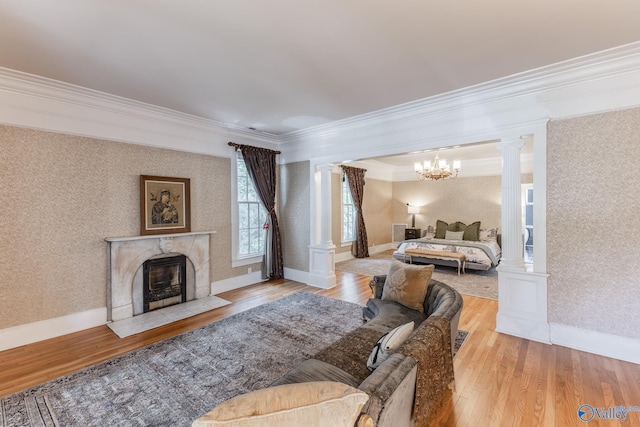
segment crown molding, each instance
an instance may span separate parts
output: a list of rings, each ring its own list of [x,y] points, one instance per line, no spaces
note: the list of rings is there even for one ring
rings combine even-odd
[[[632,107],[640,105],[640,42],[629,44],[450,92],[279,136],[258,132],[101,92],[5,68],[0,68],[0,123],[17,126],[226,157],[231,155],[227,141],[280,150],[279,163],[285,163],[314,159],[331,163],[453,145],[464,145],[478,141],[519,137],[543,126],[548,120]]]
[[[330,161],[366,156],[378,156],[457,144],[462,145],[487,139],[503,139],[505,132],[517,138],[517,131],[523,132],[533,124],[545,122],[552,119],[583,115],[640,105],[640,42],[629,44],[450,92],[318,126],[293,132],[280,136],[281,148],[286,162],[306,158],[326,157]]]
[[[0,67],[0,123],[24,127],[165,148],[226,157],[231,154],[226,142],[248,143],[271,149],[278,149],[277,137],[270,134],[252,131],[234,126],[90,89],[26,73]]]

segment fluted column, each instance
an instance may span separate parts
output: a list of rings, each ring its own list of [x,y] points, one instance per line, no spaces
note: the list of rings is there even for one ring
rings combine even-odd
[[[314,178],[314,197],[312,200],[312,208],[314,212],[314,220],[312,237],[312,241],[309,250],[309,274],[306,281],[309,285],[325,288],[330,288],[336,286],[335,267],[335,246],[332,241],[331,228],[332,221],[331,220],[331,180],[332,166],[328,164],[322,164],[315,167]]]
[[[499,142],[496,148],[502,152],[502,234],[502,250],[501,267],[505,269],[520,270],[524,269],[522,234],[523,233],[522,222],[521,180],[520,153],[525,144],[521,139]]]
[[[320,243],[324,245],[333,245],[331,233],[332,226],[331,217],[331,176],[332,166],[328,164],[318,165],[317,169],[320,173],[320,234]]]

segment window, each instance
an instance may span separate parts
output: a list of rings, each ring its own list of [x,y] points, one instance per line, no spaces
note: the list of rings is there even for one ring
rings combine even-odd
[[[346,177],[343,176],[342,185],[342,242],[351,242],[355,240],[356,216],[356,212],[348,182]]]
[[[534,249],[533,244],[533,192],[534,190],[532,184],[522,184],[523,204],[523,223],[524,229],[523,231],[524,235],[523,239],[524,243],[524,258],[525,262],[532,262]]]
[[[246,258],[264,255],[265,235],[265,231],[263,227],[266,220],[266,212],[259,199],[256,191],[240,152],[238,152],[237,159],[237,225],[237,258]]]

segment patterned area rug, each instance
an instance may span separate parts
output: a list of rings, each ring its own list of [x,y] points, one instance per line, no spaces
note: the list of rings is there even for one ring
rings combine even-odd
[[[0,423],[3,427],[32,426],[190,426],[193,420],[205,413],[221,402],[239,394],[265,387],[295,366],[362,324],[361,306],[305,292],[299,292],[275,301],[121,356],[30,389],[0,399]]]
[[[494,267],[486,271],[467,270],[466,274],[461,274],[458,276],[456,268],[443,266],[436,266],[433,276],[434,279],[450,285],[461,293],[484,298],[498,300],[498,275]],[[336,270],[371,276],[386,274],[391,263],[393,250],[389,250],[375,254],[371,254],[370,258],[360,259],[354,259],[336,263]]]
[[[295,366],[362,324],[361,306],[305,292],[300,292],[249,310],[32,388],[0,399],[0,427],[81,426],[190,426],[193,421],[223,401],[239,394],[265,387]],[[469,333],[459,330],[454,350],[459,350]]]

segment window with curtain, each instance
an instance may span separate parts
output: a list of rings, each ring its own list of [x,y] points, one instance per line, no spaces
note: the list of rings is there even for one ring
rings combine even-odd
[[[255,188],[248,174],[246,166],[240,152],[237,152],[237,205],[238,243],[238,258],[246,258],[264,255],[265,231],[263,227],[266,220],[266,212],[258,196]]]
[[[356,212],[351,193],[346,177],[343,177],[342,184],[342,237],[341,235],[342,242],[351,242],[355,240]]]

